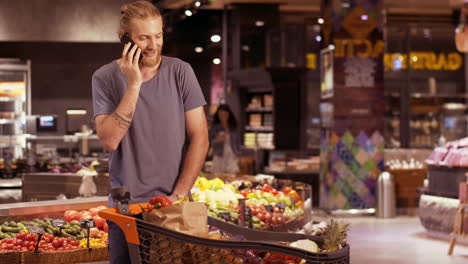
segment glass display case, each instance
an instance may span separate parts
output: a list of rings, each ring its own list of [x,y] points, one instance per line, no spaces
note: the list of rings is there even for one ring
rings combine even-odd
[[[385,72],[386,116],[385,132],[386,146],[391,147],[416,148],[432,148],[445,139],[452,138],[456,135],[465,135],[467,131],[465,106],[468,99],[465,83],[465,56],[456,50],[453,34],[455,26],[449,23],[443,24],[415,24],[407,25],[391,25],[387,27],[386,53],[384,58]]]
[[[31,65],[30,61],[22,61],[15,59],[2,59],[0,62],[0,167],[7,166],[12,159],[16,159],[22,157],[25,146],[26,138],[26,115],[30,115],[31,111],[31,102],[30,98],[31,82]]]

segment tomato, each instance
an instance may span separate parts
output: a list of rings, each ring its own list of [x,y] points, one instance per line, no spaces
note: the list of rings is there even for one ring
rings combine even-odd
[[[33,246],[29,246],[28,249],[30,251],[34,251],[35,249],[35,247]]]
[[[90,228],[89,233],[91,238],[97,238],[100,232],[101,231],[97,228]]]
[[[58,240],[54,240],[53,242],[52,240],[52,244],[54,248],[58,248],[62,246],[64,244],[62,243]]]
[[[92,217],[90,213],[91,212],[89,212],[85,210],[81,211],[80,211],[79,215],[80,219],[77,220],[84,219],[91,219]]]
[[[104,221],[106,220],[102,218],[96,215],[96,216],[93,217],[93,219],[95,223],[97,228],[102,229],[106,221]]]
[[[265,255],[266,263],[267,264],[285,264],[284,260],[284,256],[282,254],[276,253],[268,253]]]
[[[91,208],[90,207],[89,212],[93,217],[97,215],[100,210],[101,209],[95,208]]]
[[[172,204],[172,202],[167,198],[169,197],[163,196],[156,196],[152,198],[151,198],[149,202],[151,204],[155,205],[155,208],[164,207],[166,207]],[[159,207],[157,206],[159,203]]]
[[[79,214],[76,210],[67,210],[66,212],[65,210],[64,217],[65,221],[70,222],[74,220],[79,220]],[[75,218],[77,218],[78,216],[78,219]]]
[[[284,187],[282,191],[284,194],[287,194],[291,191],[293,190],[289,187]]]
[[[264,192],[271,192],[276,191],[276,192],[278,191],[271,186],[267,184],[264,184],[261,190]]]
[[[107,233],[108,233],[108,225],[106,221],[103,226],[103,231]]]

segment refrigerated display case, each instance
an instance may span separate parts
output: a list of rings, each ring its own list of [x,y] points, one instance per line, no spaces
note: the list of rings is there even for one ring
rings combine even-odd
[[[31,62],[14,59],[4,59],[0,61],[0,162],[2,157],[4,162],[0,166],[8,166],[11,160],[22,157],[26,139],[26,116],[31,114]]]

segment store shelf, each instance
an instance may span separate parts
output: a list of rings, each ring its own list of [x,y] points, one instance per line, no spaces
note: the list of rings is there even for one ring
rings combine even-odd
[[[24,121],[25,120],[20,118],[10,119],[6,119],[0,118],[0,125],[5,124],[12,124]]]
[[[273,132],[273,127],[271,126],[255,127],[250,126],[246,126],[245,129],[245,130],[249,131],[260,132]]]
[[[255,147],[245,146],[241,146],[242,148],[252,150],[274,150],[274,147],[263,147],[259,146]]]
[[[271,107],[262,107],[260,108],[246,108],[245,111],[249,113],[256,112],[272,112],[273,110],[273,108]]]
[[[12,97],[0,96],[0,102],[4,102],[19,101],[24,101],[25,99],[21,97]]]
[[[59,212],[69,210],[71,209],[76,210],[81,210],[88,209],[92,207],[96,207],[102,205],[107,205],[108,200],[108,196],[95,196],[97,197],[85,198],[79,198],[64,200],[36,201],[38,202],[24,202],[18,203],[4,204],[0,205],[0,216],[6,216],[29,215],[38,214],[42,213]]]
[[[410,95],[412,99],[413,98],[425,98],[430,99],[435,98],[440,99],[438,98],[458,99],[468,99],[468,94],[455,94],[441,93],[437,94],[421,93],[414,93]],[[399,98],[400,96],[400,94],[396,92],[390,92],[392,93],[387,93],[384,95],[388,97]]]
[[[12,179],[0,179],[0,188],[21,188],[22,186],[22,179],[20,178],[14,178]]]

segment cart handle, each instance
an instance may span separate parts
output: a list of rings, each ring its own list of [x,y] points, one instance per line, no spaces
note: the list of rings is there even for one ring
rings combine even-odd
[[[127,241],[129,243],[137,245],[140,245],[140,242],[137,229],[136,223],[136,219],[133,217],[125,215],[118,213],[117,207],[113,207],[99,211],[98,214],[100,217],[113,222],[119,226],[124,233]],[[141,208],[147,208],[147,204],[146,203],[142,204],[133,204],[129,205],[129,212],[132,214],[138,214],[142,212]]]

